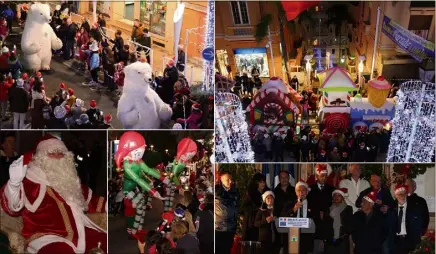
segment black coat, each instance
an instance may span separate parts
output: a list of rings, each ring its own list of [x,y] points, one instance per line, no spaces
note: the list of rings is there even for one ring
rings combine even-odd
[[[355,254],[382,254],[382,245],[388,234],[389,230],[385,222],[386,220],[382,214],[378,211],[374,209],[367,222],[366,214],[362,211],[358,211],[353,215],[352,230],[352,238],[355,245]]]
[[[257,212],[262,204],[262,194],[269,189],[266,186],[262,193],[257,190],[252,190],[247,193],[242,204],[242,209],[244,216],[243,228],[242,237],[243,241],[257,241],[258,235],[258,229],[255,225],[256,216]]]
[[[419,196],[415,193],[411,195],[410,194],[408,202],[413,203],[415,207],[417,207],[421,214],[420,217],[423,218],[424,222],[424,226],[422,234],[424,235],[426,233],[429,223],[429,211],[427,203],[425,199]]]
[[[119,38],[115,38],[115,40],[112,40],[111,38],[110,42],[112,42],[114,44],[112,49],[113,51],[118,53],[118,52],[122,51],[122,50],[124,46],[124,41],[122,37],[117,37]]]
[[[29,97],[27,91],[22,88],[21,88],[14,86],[9,90],[8,97],[10,104],[10,108],[11,112],[20,113],[25,113],[28,111],[29,103]]]
[[[274,215],[279,217],[284,208],[285,204],[292,202],[294,202],[297,198],[295,191],[295,188],[290,185],[287,186],[286,191],[285,193],[281,188],[281,184],[279,183],[274,190],[275,197],[274,202]]]
[[[394,200],[390,192],[387,188],[382,187],[380,191],[378,192],[377,197],[378,199],[382,200],[382,204],[385,205],[390,206],[388,207],[392,208],[394,204]],[[360,208],[361,206],[362,198],[368,194],[372,191],[372,187],[370,187],[365,190],[361,192],[357,200],[356,201],[356,207]],[[381,207],[377,204],[375,204],[374,208],[377,209],[375,208],[379,209]]]
[[[422,235],[426,228],[425,220],[422,216],[422,209],[419,203],[408,198],[407,201],[407,205],[405,215],[405,223],[407,235],[405,240],[408,244],[408,250],[410,251],[414,250],[416,246],[420,243]],[[394,208],[390,211],[392,211],[394,219],[394,224],[390,226],[396,232],[398,220],[399,219],[398,215],[399,211],[398,204],[396,201]]]
[[[346,208],[342,211],[340,215],[341,221],[340,238],[333,241],[334,235],[333,223],[334,221],[332,217],[328,214],[324,214],[324,218],[319,223],[322,230],[321,234],[323,239],[325,240],[325,247],[324,254],[349,254],[349,235],[351,234],[352,230],[353,214],[353,210],[351,206],[346,206]]]
[[[365,146],[365,148],[361,149],[360,147],[355,150],[354,149],[353,158],[352,162],[367,162],[369,158],[369,153]]]
[[[280,246],[280,234],[277,232],[274,221],[268,223],[266,219],[267,217],[272,216],[272,211],[268,209],[258,209],[255,220],[255,225],[258,229],[259,234],[258,235],[258,239],[262,244],[262,249],[263,249],[262,253],[272,253],[270,254],[278,253]]]
[[[322,192],[318,187],[317,183],[310,186],[310,190],[311,189],[307,197],[308,201],[312,204],[313,211],[316,228],[315,238],[322,239],[321,234],[322,234],[321,229],[319,221],[321,220],[320,216],[320,212],[324,212],[324,215],[327,215],[329,213],[329,209],[332,204],[332,193],[335,189],[334,187],[327,184],[328,183],[324,184]]]
[[[299,249],[302,254],[306,253],[311,252],[313,251],[314,239],[314,235],[309,233],[304,233],[306,234],[300,234],[300,247]],[[283,210],[281,214],[281,217],[296,217],[299,215],[293,211],[293,209],[297,201],[297,199],[286,204],[285,205]],[[313,204],[308,200],[307,214],[307,218],[312,218],[312,219],[316,216],[313,212]],[[282,234],[282,239],[284,251],[288,249],[288,234]]]

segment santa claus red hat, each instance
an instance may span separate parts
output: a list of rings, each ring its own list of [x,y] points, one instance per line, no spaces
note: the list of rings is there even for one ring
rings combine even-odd
[[[205,198],[203,194],[199,194],[198,196],[197,194],[197,197],[201,204],[203,202]]]
[[[36,153],[43,153],[48,152],[54,150],[64,153],[68,152],[68,150],[63,141],[60,140],[56,138],[50,138],[40,142],[37,146],[36,151]]]
[[[90,102],[90,106],[92,109],[96,108],[97,104],[95,100],[91,100]]]
[[[28,78],[28,74],[27,73],[23,73],[22,76],[21,76],[23,80],[27,80]]]
[[[169,68],[170,67],[173,67],[174,65],[174,56],[168,63]]]
[[[326,174],[328,174],[328,171],[327,164],[317,164],[315,165],[316,173],[317,175]]]
[[[28,165],[32,159],[34,154],[38,148],[38,146],[43,142],[52,139],[58,139],[54,136],[49,134],[47,134],[45,135],[39,139],[34,149],[31,150],[24,154],[23,163],[24,165]]]
[[[369,202],[374,204],[377,199],[377,193],[373,191],[367,194],[367,195],[362,198],[366,200]]]
[[[343,197],[346,198],[344,197],[348,197],[348,189],[346,188],[339,188],[337,189],[332,192],[332,196],[334,196],[334,194],[339,194]]]
[[[65,90],[67,87],[65,83],[61,82],[59,85],[60,89]]]
[[[195,110],[200,110],[201,105],[197,103],[196,103],[192,105],[192,108]]]
[[[75,91],[71,88],[68,89],[68,94],[71,96],[73,96],[75,92],[73,92]]]
[[[304,180],[301,180],[296,184],[295,189],[296,189],[301,186],[305,187],[309,192],[310,189],[308,185]]]
[[[404,185],[398,185],[396,186],[395,187],[395,194],[401,194],[408,193],[408,186]]]
[[[321,150],[321,155],[326,155],[326,151],[325,150]]]
[[[129,131],[124,133],[121,137],[119,141],[119,147],[115,155],[115,160],[117,167],[117,168],[121,168],[121,165],[125,157],[131,152],[142,147],[146,148],[146,143],[144,137],[140,134],[137,132],[133,131]]]
[[[36,77],[41,78],[42,76],[41,72],[37,72],[36,75]]]

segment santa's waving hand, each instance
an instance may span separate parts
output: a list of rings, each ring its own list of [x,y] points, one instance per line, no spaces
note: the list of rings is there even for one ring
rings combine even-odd
[[[1,205],[5,212],[12,216],[23,216],[23,225],[22,234],[26,241],[28,253],[61,253],[65,254],[80,253],[87,253],[101,243],[102,248],[105,253],[107,235],[105,230],[92,222],[85,213],[98,213],[105,212],[106,199],[93,194],[91,189],[81,184],[75,166],[74,155],[70,152],[62,141],[51,136],[46,136],[38,144],[34,154],[28,153],[12,163],[9,170],[10,180],[0,189]]]
[[[23,208],[24,204],[20,198],[20,189],[22,189],[22,182],[26,174],[27,170],[27,165],[23,165],[23,160],[24,156],[22,156],[12,163],[9,170],[10,179],[5,190],[5,195],[10,197],[9,200],[9,209],[15,212],[19,211]]]

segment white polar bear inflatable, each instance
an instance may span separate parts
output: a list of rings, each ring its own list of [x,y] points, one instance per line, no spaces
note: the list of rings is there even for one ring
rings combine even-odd
[[[52,49],[57,50],[62,49],[62,42],[56,35],[49,23],[51,22],[50,9],[48,4],[35,3],[31,5],[25,24],[21,40],[21,47],[23,58],[23,64],[25,68],[34,71],[45,70],[49,70],[52,56]]]
[[[152,80],[152,67],[147,63],[138,61],[125,67],[124,71],[125,75],[123,93],[119,101],[117,116],[125,129],[159,129],[162,121],[169,121],[172,115],[172,110],[170,106],[162,101],[158,94],[150,87]]]

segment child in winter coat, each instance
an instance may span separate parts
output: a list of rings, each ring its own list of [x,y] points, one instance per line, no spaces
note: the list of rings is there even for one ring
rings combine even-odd
[[[8,68],[11,74],[14,79],[18,79],[20,77],[21,73],[22,66],[19,60],[15,54],[11,54],[8,60]]]
[[[272,253],[272,254],[279,253],[280,245],[279,243],[280,235],[277,231],[275,225],[275,214],[282,212],[280,211],[273,211],[275,194],[271,191],[267,191],[262,194],[262,198],[263,202],[261,208],[257,212],[254,223],[255,227],[259,228],[259,232],[258,239],[262,244],[262,249],[261,253],[267,254]]]
[[[177,120],[178,123],[183,124],[186,122],[186,128],[189,129],[200,129],[202,117],[202,112],[200,109],[201,104],[196,103],[194,104],[193,104],[191,113],[187,119],[179,118]]]
[[[11,86],[12,88],[12,86],[14,82],[12,79],[6,79],[6,77],[5,75],[1,75],[0,78],[0,103],[1,113],[0,118],[1,116],[2,121],[7,121],[8,119],[6,116],[6,112],[8,104],[8,91]]]
[[[98,81],[98,73],[100,65],[100,58],[98,50],[99,50],[97,43],[93,43],[90,48],[90,55],[89,66],[91,74],[92,80],[88,85],[97,85]]]

